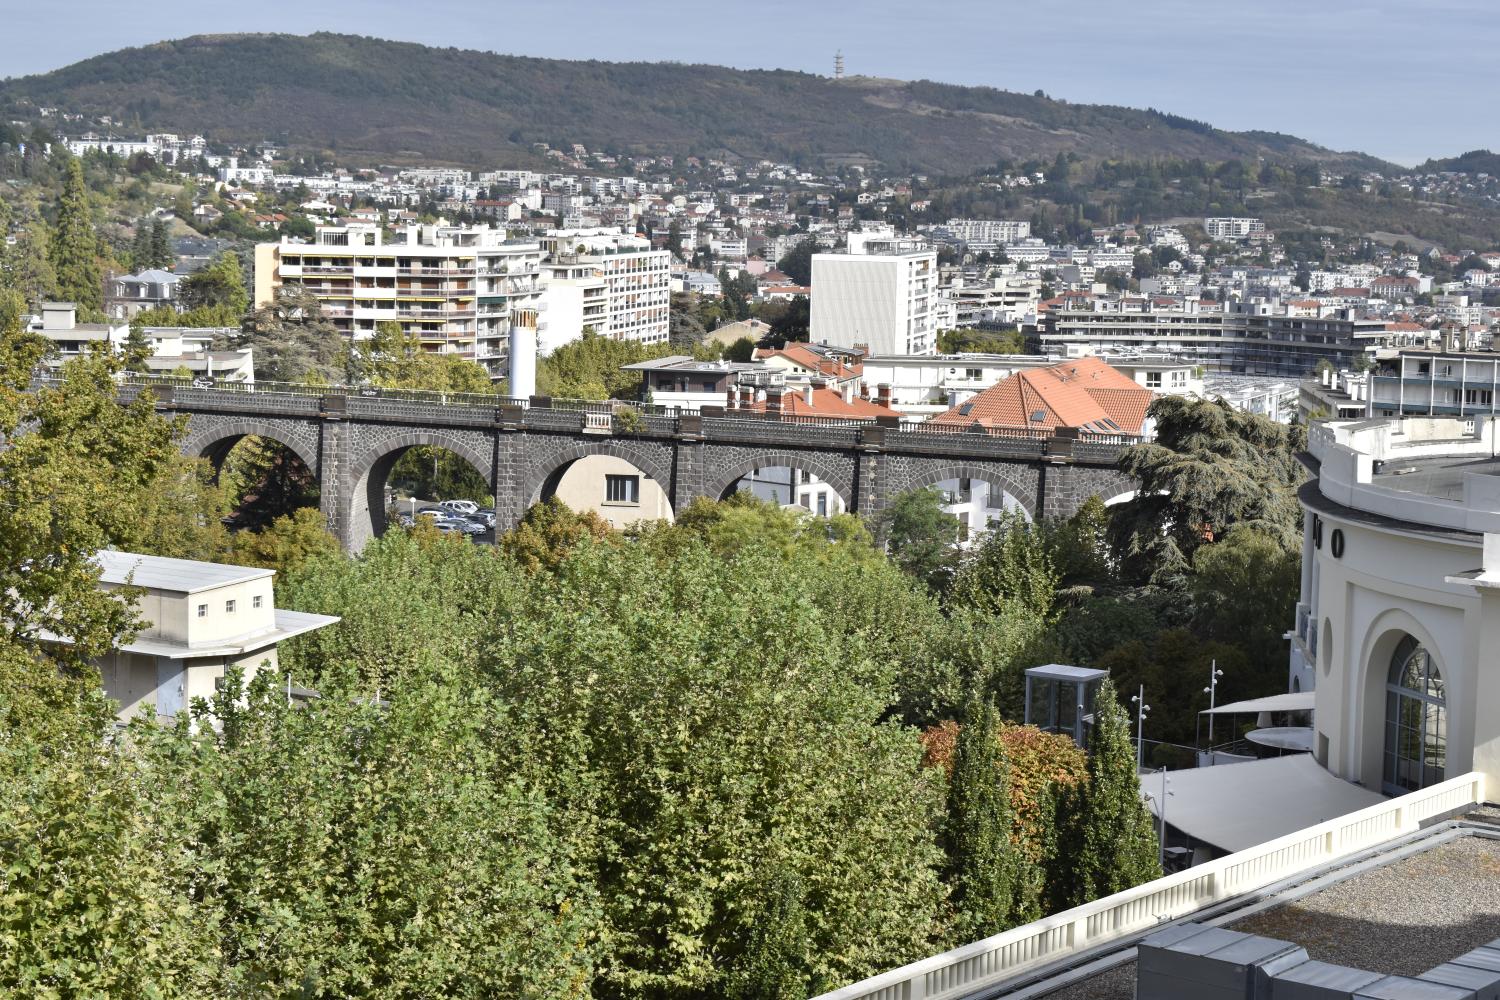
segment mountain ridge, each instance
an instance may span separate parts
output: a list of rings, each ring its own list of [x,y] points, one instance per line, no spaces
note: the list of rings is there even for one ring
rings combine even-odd
[[[590,149],[639,154],[720,155],[817,165],[872,161],[893,170],[965,175],[1007,160],[1049,159],[1062,152],[1093,160],[1165,158],[1311,160],[1337,167],[1385,170],[1393,165],[1359,153],[1341,153],[1276,132],[1231,132],[1165,112],[1069,102],[985,87],[861,77],[838,80],[794,70],[738,70],[708,64],[546,59],[323,32],[307,35],[244,33],[194,36],[105,53],[47,73],[0,80],[0,107],[26,102],[115,118],[144,129],[203,133],[216,140],[245,143],[272,141],[341,156],[422,160],[480,166],[532,157],[532,143],[581,143]]]

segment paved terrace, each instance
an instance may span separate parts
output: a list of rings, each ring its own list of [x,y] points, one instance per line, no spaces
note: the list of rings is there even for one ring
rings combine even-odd
[[[1055,433],[987,428],[966,429],[880,420],[758,416],[708,406],[696,412],[645,404],[326,387],[282,383],[230,384],[198,389],[179,380],[132,377],[121,382],[122,399],[151,391],[160,411],[188,417],[182,450],[220,465],[237,440],[252,434],[277,441],[295,453],[320,483],[320,503],[334,532],[351,552],[385,529],[384,486],[391,467],[407,448],[422,445],[444,447],[468,461],[493,489],[499,531],[515,524],[531,504],[550,495],[571,463],[594,454],[624,459],[663,486],[675,511],[699,496],[722,498],[755,469],[793,467],[831,485],[849,511],[877,515],[897,493],[965,478],[989,483],[993,495],[1010,494],[1032,518],[1068,516],[1093,494],[1107,499],[1134,491],[1135,483],[1116,469],[1120,451],[1139,439],[1062,429]]]

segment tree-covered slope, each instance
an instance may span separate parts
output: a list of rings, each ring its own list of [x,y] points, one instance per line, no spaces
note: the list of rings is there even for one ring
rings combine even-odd
[[[139,128],[206,133],[221,140],[277,140],[296,146],[407,159],[419,157],[474,164],[525,156],[534,142],[583,143],[591,149],[647,153],[723,153],[806,163],[870,158],[892,167],[960,174],[996,161],[1071,152],[1087,158],[1201,157],[1210,160],[1258,156],[1376,163],[1362,156],[1338,154],[1298,139],[1267,133],[1230,133],[1178,116],[1111,106],[1081,105],[987,88],[860,78],[836,80],[801,72],[736,70],[706,65],[546,60],[323,33],[306,36],[267,34],[200,36],[100,55],[53,72],[0,82],[0,107],[30,103],[114,118]]]

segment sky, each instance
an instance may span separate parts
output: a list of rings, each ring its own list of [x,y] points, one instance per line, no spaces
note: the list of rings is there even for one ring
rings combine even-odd
[[[696,62],[832,73],[834,51],[842,49],[849,74],[991,86],[1084,102],[1157,108],[1234,130],[1257,129],[1290,133],[1339,150],[1360,150],[1405,165],[1478,148],[1500,149],[1500,118],[1491,105],[1500,86],[1500,23],[1493,0],[918,0],[760,0],[754,3],[613,0],[256,0],[246,3],[156,0],[144,6],[111,0],[0,0],[0,20],[10,43],[0,48],[0,77],[42,72],[115,49],[194,34],[245,31],[336,31],[430,44],[554,58]]]

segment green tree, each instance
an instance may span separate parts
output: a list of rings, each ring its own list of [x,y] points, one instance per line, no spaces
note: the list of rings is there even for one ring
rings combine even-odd
[[[732,965],[724,995],[732,1000],[806,1000],[808,993],[804,886],[797,874],[783,870],[773,874],[765,883],[770,905],[754,923],[744,950]]]
[[[1220,536],[1231,527],[1244,522],[1291,540],[1299,534],[1301,511],[1294,494],[1304,474],[1295,454],[1300,443],[1295,430],[1258,415],[1241,412],[1218,400],[1197,400],[1179,396],[1162,396],[1151,402],[1150,413],[1157,421],[1155,441],[1127,448],[1120,461],[1120,469],[1141,483],[1135,498],[1119,506],[1111,524],[1111,540],[1125,570],[1136,579],[1182,580],[1198,547]]]
[[[167,223],[165,219],[158,217],[152,221],[150,244],[150,262],[149,266],[163,269],[171,267],[174,262],[174,257],[170,242]]]
[[[344,336],[324,317],[321,305],[315,295],[298,285],[286,285],[279,289],[274,301],[247,314],[241,332],[233,339],[236,348],[248,347],[254,349],[257,377],[266,381],[294,381],[313,380],[327,385],[345,382],[348,353]]]
[[[639,372],[621,370],[622,366],[667,355],[671,349],[669,345],[646,345],[636,341],[616,340],[593,333],[586,329],[583,338],[556,349],[538,364],[538,388],[543,394],[563,398],[604,399],[636,399],[640,398],[641,376]]]
[[[1021,869],[1023,862],[1012,842],[1014,821],[1010,808],[1006,764],[1000,752],[998,715],[992,705],[975,699],[968,707],[959,737],[949,787],[945,839],[949,860],[949,879],[956,916],[953,933],[956,941],[970,942],[1008,928],[1018,907],[1016,896],[1026,877]]]
[[[573,550],[587,539],[598,541],[614,538],[615,533],[608,523],[593,510],[575,514],[559,497],[553,496],[530,507],[516,528],[504,534],[499,541],[500,549],[529,572],[556,571]]]
[[[1198,635],[1243,648],[1252,664],[1261,665],[1256,680],[1244,679],[1243,689],[1248,698],[1274,689],[1278,680],[1284,683],[1284,664],[1278,665],[1285,650],[1284,633],[1292,617],[1300,590],[1301,550],[1281,533],[1272,533],[1246,524],[1231,529],[1220,543],[1198,547],[1190,586],[1197,617]]]
[[[278,517],[260,531],[241,531],[234,536],[232,552],[229,561],[241,565],[259,566],[276,570],[283,578],[299,569],[310,560],[322,558],[336,558],[343,554],[338,542],[328,529],[326,518],[317,507],[302,507],[290,514]]]
[[[776,262],[777,269],[788,275],[796,285],[811,286],[811,258],[817,250],[816,240],[809,238],[794,245]]]
[[[103,295],[102,279],[98,264],[99,242],[94,227],[81,163],[75,158],[69,160],[63,189],[57,208],[56,232],[50,247],[51,262],[56,274],[59,294],[76,303],[84,317],[102,315]]]
[[[181,303],[189,309],[213,310],[223,317],[222,325],[237,325],[248,308],[249,300],[238,255],[230,250],[218,255],[211,264],[182,280],[179,296]]]
[[[1061,892],[1057,910],[1109,895],[1160,877],[1159,850],[1150,815],[1142,801],[1129,719],[1118,700],[1113,682],[1107,679],[1099,689],[1088,749],[1088,779],[1064,808],[1069,817],[1059,839],[1063,864],[1054,865],[1049,873],[1055,881],[1054,892]]]
[[[879,529],[892,559],[905,571],[925,583],[936,592],[944,592],[952,582],[958,562],[959,521],[944,510],[942,494],[935,487],[901,493],[892,499],[880,516]]]

